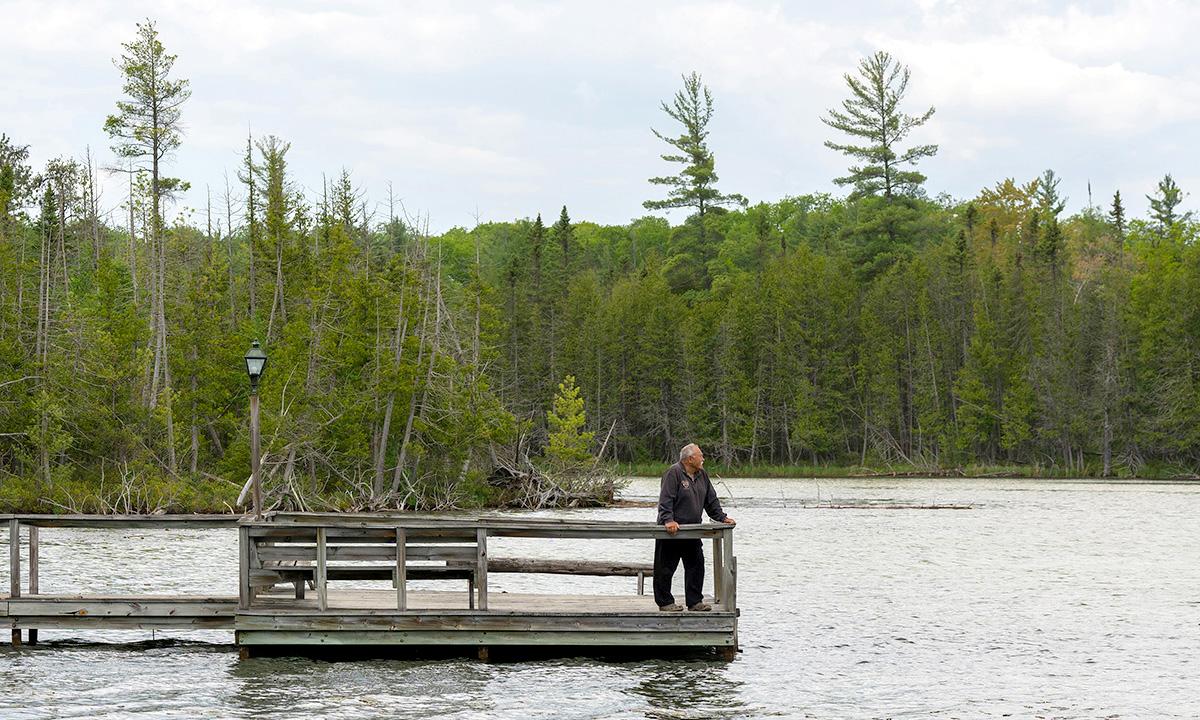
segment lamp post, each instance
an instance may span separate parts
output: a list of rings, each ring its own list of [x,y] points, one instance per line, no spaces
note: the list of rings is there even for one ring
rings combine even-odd
[[[254,340],[251,347],[246,353],[244,357],[251,387],[250,406],[250,413],[252,490],[254,514],[256,519],[262,518],[262,497],[260,481],[259,401],[258,394],[258,384],[266,363],[267,357],[262,349],[258,340]]]

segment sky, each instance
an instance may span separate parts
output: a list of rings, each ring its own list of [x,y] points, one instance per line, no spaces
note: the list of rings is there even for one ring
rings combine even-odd
[[[207,188],[219,199],[227,176],[237,195],[236,169],[248,135],[276,135],[290,144],[289,166],[299,187],[315,197],[325,177],[347,170],[379,219],[387,217],[389,186],[395,211],[426,219],[434,232],[482,221],[556,216],[565,203],[573,219],[619,224],[646,214],[641,202],[662,196],[646,179],[676,171],[658,157],[667,149],[651,132],[678,130],[658,106],[679,90],[683,73],[699,71],[716,100],[710,138],[721,188],[758,202],[814,192],[844,193],[831,180],[844,173],[848,160],[822,144],[839,136],[819,119],[846,96],[844,76],[867,54],[886,49],[913,72],[904,109],[915,115],[934,105],[934,118],[910,136],[913,143],[937,142],[941,152],[921,164],[928,193],[966,199],[1008,177],[1026,182],[1050,167],[1060,176],[1070,212],[1087,205],[1089,182],[1095,204],[1106,206],[1119,189],[1131,216],[1144,215],[1158,179],[1170,172],[1185,191],[1200,190],[1200,169],[1194,131],[1200,118],[1200,56],[1193,47],[1200,28],[1200,3],[1144,0],[1085,3],[953,0],[831,2],[437,2],[185,0],[0,1],[0,131],[29,148],[35,166],[57,156],[82,157],[88,148],[102,165],[114,159],[101,126],[121,95],[121,77],[113,62],[140,22],[152,17],[168,51],[178,56],[174,75],[191,80],[192,96],[183,109],[185,139],[166,171],[193,184],[176,213],[195,207],[196,222],[203,222]],[[122,184],[114,175],[100,201],[119,223]]]

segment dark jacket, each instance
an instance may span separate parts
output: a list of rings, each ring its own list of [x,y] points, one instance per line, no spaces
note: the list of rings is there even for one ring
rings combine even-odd
[[[702,508],[715,522],[722,522],[726,517],[707,473],[702,467],[693,478],[689,478],[680,463],[675,463],[665,472],[661,481],[657,523],[663,525],[672,520],[681,524],[696,524],[702,522]]]

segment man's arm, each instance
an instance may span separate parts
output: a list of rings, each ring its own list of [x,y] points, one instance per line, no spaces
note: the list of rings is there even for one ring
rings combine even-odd
[[[661,479],[657,521],[661,526],[674,521],[674,508],[679,486],[677,479],[673,477],[672,468],[668,468]]]

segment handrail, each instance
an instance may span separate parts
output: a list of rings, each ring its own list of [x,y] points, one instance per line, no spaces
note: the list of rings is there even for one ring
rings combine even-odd
[[[500,516],[448,517],[377,514],[272,513],[261,519],[244,518],[239,523],[241,583],[239,596],[243,610],[249,608],[254,596],[250,575],[252,554],[256,557],[259,544],[312,534],[316,541],[316,582],[319,610],[326,611],[328,601],[327,580],[328,544],[337,544],[340,535],[380,544],[397,543],[396,555],[397,611],[407,611],[405,583],[405,547],[410,543],[438,543],[437,536],[421,537],[421,531],[456,532],[462,536],[474,535],[477,549],[475,568],[480,610],[487,611],[487,537],[527,537],[573,539],[713,539],[714,596],[718,603],[731,610],[736,608],[736,558],[733,553],[733,525],[721,523],[684,524],[672,535],[660,524],[646,522],[576,520],[568,518],[508,518]],[[294,534],[280,531],[299,531]]]

